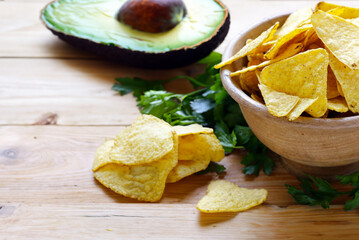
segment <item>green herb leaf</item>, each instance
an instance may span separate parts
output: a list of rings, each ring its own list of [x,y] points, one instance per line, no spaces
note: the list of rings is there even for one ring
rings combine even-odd
[[[241,163],[246,166],[242,170],[244,174],[250,175],[254,175],[258,176],[261,169],[263,169],[263,171],[266,175],[270,175],[270,174],[275,166],[275,164],[273,160],[265,153],[256,153],[250,152],[245,156],[243,157]]]
[[[210,163],[206,169],[198,172],[194,174],[199,175],[201,175],[212,172],[216,172],[218,175],[225,171],[227,169],[224,166],[215,162],[210,162]]]
[[[332,187],[327,181],[322,179],[309,176],[309,179],[299,178],[301,185],[302,190],[296,188],[290,185],[285,185],[289,193],[294,199],[297,203],[312,206],[317,205],[321,205],[321,207],[325,209],[329,208],[331,202],[337,197],[343,195],[343,194]]]
[[[221,54],[217,53],[213,53],[199,62],[207,65],[204,72],[194,77],[188,76],[177,76],[167,80],[161,81],[148,81],[138,78],[116,78],[117,83],[112,87],[122,95],[132,92],[137,99],[140,111],[144,114],[150,114],[162,119],[172,125],[187,125],[196,123],[213,128],[216,135],[220,141],[226,153],[230,153],[234,149],[246,147],[252,157],[257,159],[250,162],[243,170],[246,174],[253,174],[258,175],[261,169],[267,174],[270,174],[275,165],[273,161],[266,155],[267,150],[253,134],[247,125],[238,104],[229,95],[223,86],[220,77],[219,70],[212,67],[221,61]],[[201,87],[200,89],[186,94],[178,94],[165,91],[163,84],[176,79],[185,79],[189,81],[195,89]]]
[[[345,206],[344,204],[344,209],[347,211],[352,210],[358,207],[359,207],[359,191],[357,190],[354,195],[354,198],[350,200],[346,201]]]
[[[147,81],[140,78],[131,78],[125,77],[123,78],[118,78],[114,79],[119,83],[114,84],[112,88],[113,90],[118,91],[121,95],[125,95],[132,92],[135,97],[138,98],[146,91],[153,90],[163,90],[163,83],[166,81]]]

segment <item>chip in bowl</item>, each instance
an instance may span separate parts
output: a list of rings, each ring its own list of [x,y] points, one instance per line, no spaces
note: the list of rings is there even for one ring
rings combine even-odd
[[[248,64],[241,69],[235,69],[235,64],[233,71],[229,73],[233,80],[238,81],[238,86],[256,101],[260,103],[264,102],[268,110],[273,116],[286,118],[291,122],[301,116],[308,116],[318,118],[336,117],[345,112],[349,109],[352,114],[359,114],[359,88],[358,84],[359,66],[359,9],[325,2],[319,2],[314,10],[307,8],[300,9],[289,15],[281,27],[272,27],[270,31],[268,29],[253,40],[247,40],[247,44],[232,57],[215,66],[223,67],[241,58],[247,58]],[[268,36],[274,34],[268,39],[262,39],[264,35]]]

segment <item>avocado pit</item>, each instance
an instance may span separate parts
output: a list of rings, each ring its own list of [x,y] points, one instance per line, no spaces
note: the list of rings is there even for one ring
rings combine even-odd
[[[182,0],[129,0],[124,3],[120,9],[117,14],[117,19],[121,22],[132,27],[133,28],[140,31],[154,33],[158,33],[165,32],[173,28],[180,23],[187,13],[186,6]]]

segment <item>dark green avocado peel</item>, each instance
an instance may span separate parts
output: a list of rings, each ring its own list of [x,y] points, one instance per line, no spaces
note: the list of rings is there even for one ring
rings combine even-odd
[[[168,31],[156,33],[141,31],[135,29],[117,20],[117,13],[126,0],[58,0],[47,5],[41,14],[41,18],[47,28],[61,39],[76,47],[93,53],[102,57],[135,67],[148,68],[170,68],[179,67],[191,64],[203,58],[212,52],[225,38],[229,30],[230,20],[228,9],[218,0],[184,0],[186,11],[182,21]]]

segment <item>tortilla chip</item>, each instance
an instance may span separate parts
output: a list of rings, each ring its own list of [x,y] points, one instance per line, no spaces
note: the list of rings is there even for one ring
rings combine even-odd
[[[303,27],[297,28],[278,39],[274,46],[264,55],[264,58],[268,59],[272,59],[276,57],[278,53],[282,46],[289,43],[291,41],[293,41],[293,43],[297,43],[303,39],[305,38],[305,32],[311,28],[311,26],[305,26],[307,27]],[[292,40],[295,39],[294,41]]]
[[[337,84],[337,80],[330,66],[328,68],[327,86],[327,99],[332,99],[337,97],[341,95],[340,94],[338,90]]]
[[[315,30],[318,36],[329,50],[332,53],[343,63],[349,67],[353,69],[359,69],[359,27],[341,18],[322,11],[318,11],[312,15],[312,23]]]
[[[350,110],[354,113],[359,113],[359,69],[352,69],[347,66],[337,59],[333,54],[329,54],[329,60],[330,66],[334,73],[341,87],[346,101]]]
[[[226,65],[228,65],[241,58],[252,53],[261,45],[272,37],[276,31],[279,25],[279,22],[276,22],[275,24],[261,34],[255,39],[247,44],[233,56],[231,58],[216,65],[215,66],[216,69],[220,68]]]
[[[328,56],[327,52],[323,49],[313,49],[296,55],[290,58],[280,61],[268,66],[263,69],[260,76],[261,82],[273,90],[302,98],[318,99],[305,111],[315,117],[320,117],[324,115],[327,109],[327,100],[326,96],[327,90],[327,78]]]
[[[343,97],[339,96],[339,97],[331,99],[328,100],[328,109],[334,111],[342,113],[349,111],[348,105]]]
[[[282,27],[278,30],[276,34],[277,38],[278,39],[284,36],[298,28],[304,22],[308,20],[311,16],[313,12],[311,8],[309,7],[307,8],[303,8],[296,11],[291,14],[290,15],[286,20]]]
[[[297,104],[290,112],[287,116],[287,117],[289,121],[293,121],[296,119],[314,103],[317,99],[306,98],[302,98]]]
[[[266,86],[267,85],[260,84],[259,87],[261,92],[264,99],[265,105],[267,106],[268,110],[273,116],[282,117],[286,116],[296,105],[300,100],[300,98],[296,96],[286,94],[286,93],[276,91]]]

